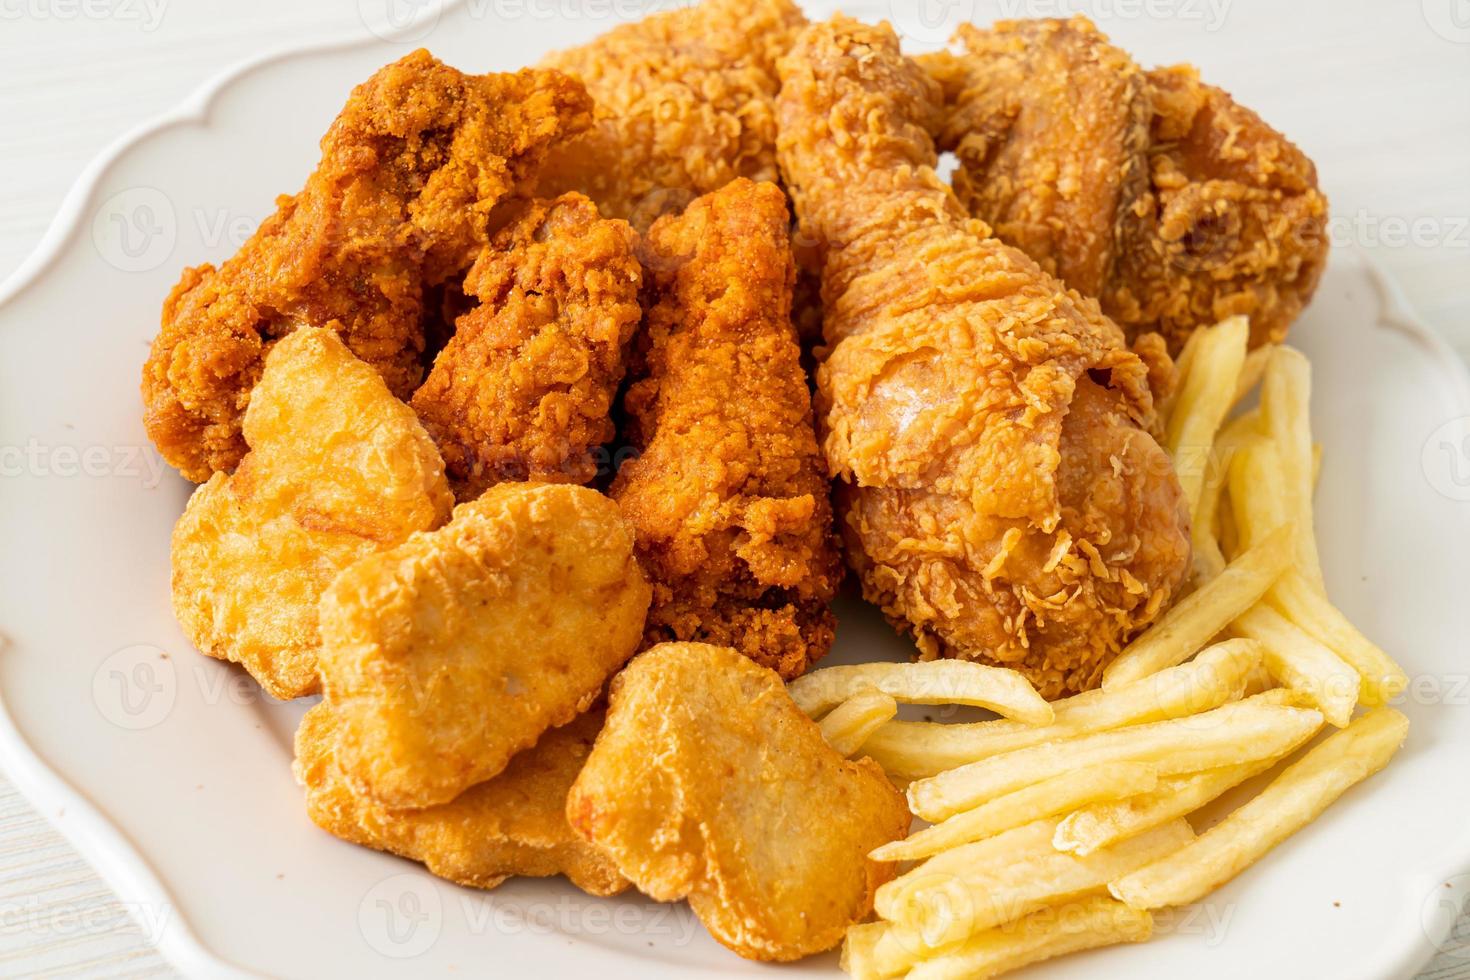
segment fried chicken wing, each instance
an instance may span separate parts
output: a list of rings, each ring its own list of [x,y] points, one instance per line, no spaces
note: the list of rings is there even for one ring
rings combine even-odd
[[[1189,530],[1178,479],[1149,429],[1156,426],[1147,365],[1126,347],[1121,329],[1019,251],[994,239],[985,223],[970,218],[934,169],[938,159],[928,131],[940,120],[940,86],[900,52],[892,30],[841,18],[807,29],[781,67],[779,156],[805,235],[823,251],[823,296],[829,355],[818,371],[819,407],[829,468],[839,477],[843,533],[866,594],[898,626],[914,633],[922,657],[954,656],[1017,667],[1048,697],[1090,688],[1126,640],[1156,617],[1179,588],[1189,565]]]
[[[655,584],[645,641],[696,640],[731,646],[789,679],[827,652],[835,626],[829,605],[842,575],[832,529],[828,486],[813,427],[811,399],[790,317],[793,274],[785,198],[776,185],[740,179],[695,201],[681,216],[666,216],[653,226],[641,251],[648,275],[646,328],[636,355],[635,378],[625,397],[626,436],[641,454],[623,465],[610,491],[636,530],[640,558]]]
[[[494,888],[510,876],[564,876],[591,895],[606,896],[624,891],[629,885],[604,854],[572,831],[565,816],[567,793],[588,756],[604,718],[600,710],[581,715],[567,725],[546,732],[533,747],[517,754],[499,776],[470,788],[448,803],[417,810],[396,810],[379,806],[354,794],[338,770],[335,755],[337,724],[331,706],[319,705],[306,714],[297,733],[294,772],[306,791],[308,815],[317,826],[344,840],[423,862],[433,874],[468,887]]]
[[[498,775],[516,753],[532,745],[546,729],[567,723],[599,697],[606,679],[632,656],[641,637],[650,591],[634,556],[632,533],[613,502],[592,490],[565,485],[506,483],[457,508],[449,525],[345,569],[322,597],[320,666],[325,698],[340,722],[335,758],[353,793],[389,807],[426,807],[449,802],[471,786]]]
[[[186,270],[164,305],[161,329],[143,370],[142,389],[147,431],[164,458],[197,483],[234,468],[246,451],[239,423],[270,346],[301,324],[333,328],[356,355],[379,370],[393,393],[406,399],[422,378],[423,324],[429,288],[462,275],[486,242],[490,210],[532,177],[551,144],[590,126],[590,102],[579,84],[559,73],[527,70],[516,74],[467,76],[418,51],[383,69],[357,88],[323,140],[321,162],[300,193],[278,200],[278,209],[228,262]]]
[[[642,232],[661,214],[679,210],[696,196],[718,189],[736,177],[776,180],[774,99],[777,88],[774,59],[787,48],[805,19],[793,0],[707,0],[695,6],[663,12],[612,30],[587,45],[549,55],[541,64],[578,77],[597,103],[597,122],[589,132],[553,151],[544,171],[542,193],[578,190],[592,198],[606,216],[628,219]]]
[[[572,828],[603,849],[642,892],[659,901],[686,899],[715,939],[747,959],[789,961],[830,948],[871,911],[874,891],[892,876],[894,866],[870,861],[866,855],[876,847],[906,835],[911,819],[903,798],[872,760],[848,761],[826,744],[818,727],[791,700],[778,676],[733,650],[701,644],[668,643],[641,655],[612,682],[607,722],[569,796],[567,810]]]
[[[957,34],[965,53],[939,53],[924,60],[945,89],[946,111],[938,140],[959,159],[954,188],[972,214],[987,221],[1000,239],[1021,249],[1069,285],[1100,300],[1103,310],[1133,335],[1161,331],[1176,353],[1194,330],[1240,313],[1251,317],[1253,345],[1280,341],[1313,294],[1325,264],[1327,207],[1312,162],[1284,137],[1187,66],[1145,72],[1082,16],[1067,20],[1005,21],[988,30],[964,24]]]
[[[595,205],[577,193],[533,202],[483,250],[466,279],[463,290],[480,304],[458,319],[455,333],[411,402],[438,444],[459,498],[472,499],[493,484],[507,480],[588,483],[600,470],[596,451],[615,434],[610,412],[624,373],[624,349],[643,316],[637,299],[643,272],[635,253],[637,236],[625,222],[599,219]]]
[[[176,617],[189,639],[206,655],[241,663],[272,696],[284,699],[315,693],[318,687],[318,598],[341,570],[364,556],[398,545],[414,532],[433,529],[448,519],[453,502],[437,450],[410,409],[392,395],[377,372],[354,356],[333,331],[305,327],[273,346],[243,422],[243,436],[250,449],[233,475],[219,473],[195,491],[172,537],[172,599]]]

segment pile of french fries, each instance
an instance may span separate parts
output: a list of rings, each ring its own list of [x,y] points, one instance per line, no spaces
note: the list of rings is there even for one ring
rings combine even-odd
[[[828,668],[792,682],[791,693],[840,752],[873,757],[907,790],[911,810],[931,826],[873,851],[873,859],[913,864],[876,894],[877,921],[853,927],[843,949],[842,967],[859,980],[989,977],[1069,952],[1150,938],[1153,910],[1197,902],[1313,820],[1348,788],[1385,766],[1407,736],[1408,720],[1387,704],[1408,686],[1404,672],[1326,599],[1311,504],[1319,461],[1309,426],[1310,367],[1304,355],[1284,346],[1247,351],[1248,323],[1236,317],[1195,335],[1179,360],[1181,382],[1166,412],[1166,440],[1192,514],[1194,565],[1188,593],[1109,665],[1100,688],[1049,705],[1014,671],[959,661]],[[1185,818],[1241,783],[1280,767],[1266,788],[1198,836]],[[899,703],[976,705],[1001,715],[998,720],[960,724],[896,721]],[[1325,728],[1335,730],[1281,767]],[[1259,406],[1240,409],[1259,386]]]

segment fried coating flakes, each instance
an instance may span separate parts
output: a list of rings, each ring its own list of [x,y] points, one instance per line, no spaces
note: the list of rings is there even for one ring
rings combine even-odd
[[[635,378],[625,397],[626,436],[641,454],[623,465],[610,491],[636,529],[639,556],[655,585],[645,643],[689,639],[731,646],[789,680],[828,652],[836,624],[828,606],[841,579],[824,468],[813,427],[811,399],[790,317],[793,275],[785,197],[776,186],[741,179],[697,200],[680,216],[662,218],[650,231],[642,253],[648,276],[646,328],[637,348]]]
[[[635,254],[636,235],[624,221],[601,220],[594,204],[577,193],[531,203],[482,252],[465,280],[464,291],[480,304],[458,319],[456,331],[411,402],[440,447],[458,497],[467,501],[500,481],[588,483],[599,472],[598,448],[615,436],[609,411],[624,373],[624,349],[643,316],[637,299],[643,272]]]
[[[716,190],[739,176],[764,181],[776,180],[774,99],[778,86],[774,63],[806,20],[793,0],[706,0],[615,28],[586,45],[547,56],[541,66],[565,71],[583,81],[597,104],[597,121],[589,131],[554,150],[545,165],[540,192],[581,191],[594,200],[605,216],[627,219],[641,232],[663,213],[677,213],[696,196]]]
[[[242,425],[249,451],[233,475],[218,474],[195,491],[172,537],[172,598],[176,617],[189,639],[205,654],[242,664],[272,696],[285,699],[313,693],[318,689],[318,598],[340,571],[359,559],[405,541],[413,532],[433,529],[448,519],[453,503],[438,452],[411,410],[392,395],[378,373],[354,356],[333,331],[303,327],[273,347]]]
[[[513,74],[465,76],[419,50],[384,68],[356,89],[321,143],[322,159],[300,194],[280,197],[277,210],[227,263],[187,269],[164,304],[161,328],[142,374],[146,430],[164,458],[196,483],[234,469],[247,449],[239,424],[271,346],[301,323],[336,330],[356,355],[378,370],[394,394],[407,399],[422,377],[423,328],[430,289],[463,275],[487,240],[490,210],[534,175],[550,145],[591,125],[590,102],[579,84],[556,72],[528,70]]]
[[[612,683],[607,723],[568,798],[568,817],[575,830],[605,850],[640,891],[659,901],[686,899],[716,940],[750,959],[788,961],[830,948],[871,912],[874,890],[893,876],[893,866],[869,861],[868,851],[906,835],[911,819],[903,798],[872,760],[848,761],[827,745],[818,728],[791,700],[778,676],[731,649],[691,643],[667,643],[638,656]]]
[[[342,573],[321,598],[321,665],[325,698],[340,719],[336,759],[352,792],[389,807],[426,807],[449,802],[471,786],[498,775],[516,753],[532,745],[547,728],[567,723],[595,700],[607,678],[633,654],[641,637],[650,591],[634,557],[632,533],[613,502],[592,490],[565,485],[501,484],[474,502],[458,506],[449,525],[358,563]]]
[[[955,190],[971,213],[991,224],[998,238],[1021,249],[1069,285],[1100,300],[1103,309],[1133,336],[1162,332],[1176,354],[1193,330],[1241,313],[1252,320],[1252,345],[1280,341],[1313,294],[1325,265],[1327,202],[1318,189],[1315,166],[1297,147],[1220,89],[1201,83],[1192,67],[1145,71],[1081,16],[1068,20],[1005,21],[987,30],[963,24],[957,34],[964,53],[943,52],[923,59],[945,88],[946,116],[938,131],[940,146],[958,155]]]
[[[608,897],[629,887],[607,856],[572,832],[565,815],[567,793],[581,769],[603,724],[603,712],[594,710],[544,734],[534,746],[514,756],[502,774],[466,790],[451,802],[422,809],[396,810],[380,806],[354,794],[338,770],[335,755],[337,725],[332,707],[320,704],[306,714],[297,733],[294,772],[306,791],[308,815],[316,825],[341,839],[422,862],[435,875],[468,887],[494,888],[510,876],[564,876],[588,894]]]

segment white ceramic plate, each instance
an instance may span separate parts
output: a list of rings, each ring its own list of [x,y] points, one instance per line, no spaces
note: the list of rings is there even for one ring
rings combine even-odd
[[[351,85],[411,46],[386,40],[272,56],[226,74],[173,115],[121,142],[88,170],[35,258],[0,290],[0,627],[11,641],[0,660],[0,759],[20,786],[99,868],[171,960],[192,975],[375,976],[484,975],[715,976],[759,973],[712,942],[683,906],[588,899],[561,881],[515,881],[492,893],[470,892],[430,878],[415,865],[338,842],[310,826],[289,772],[290,738],[303,707],[269,702],[242,673],[193,652],[168,611],[168,535],[190,489],[149,448],[139,418],[138,375],[163,297],[182,265],[225,258],[316,161],[315,143]],[[1411,974],[1444,938],[1470,887],[1470,793],[1463,746],[1470,745],[1470,684],[1463,638],[1470,633],[1470,420],[1470,381],[1458,359],[1415,323],[1391,289],[1353,254],[1340,252],[1295,338],[1316,366],[1315,426],[1327,450],[1319,512],[1328,583],[1342,607],[1414,674],[1411,741],[1394,764],[1200,908],[1179,916],[1155,943],[1075,957],[1033,972],[1036,977],[1079,977],[1097,968],[1136,977],[1322,976],[1377,979]],[[401,32],[466,70],[510,69],[610,26],[597,12],[637,5],[481,3],[428,12]],[[835,660],[904,656],[904,648],[871,612],[846,604]],[[805,976],[836,974],[831,954],[784,971]],[[915,21],[910,39],[937,40],[948,30]]]

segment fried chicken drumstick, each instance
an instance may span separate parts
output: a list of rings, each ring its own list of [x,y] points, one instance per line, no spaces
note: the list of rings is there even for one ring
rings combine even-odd
[[[842,575],[832,529],[827,482],[813,426],[811,400],[790,315],[794,271],[785,198],[776,185],[740,179],[696,201],[680,216],[662,218],[650,231],[641,253],[647,276],[645,333],[635,354],[634,381],[625,397],[626,435],[641,455],[623,465],[610,491],[636,530],[638,554],[655,586],[644,641],[691,640],[727,645],[791,679],[826,653],[834,638],[834,620],[828,607]]]
[[[270,346],[301,324],[334,328],[355,355],[376,368],[397,397],[409,396],[422,377],[426,290],[463,274],[488,239],[489,211],[531,177],[552,143],[591,125],[590,102],[579,84],[556,72],[527,70],[514,74],[467,76],[418,51],[383,69],[357,88],[324,138],[320,165],[299,194],[278,200],[278,209],[221,268],[205,265],[187,270],[168,298],[142,381],[146,430],[165,459],[193,481],[202,482],[218,471],[232,471],[246,451],[240,422]]]
[[[1189,559],[1188,519],[1170,462],[1149,431],[1155,420],[1146,364],[1126,347],[1122,331],[1098,310],[971,218],[934,170],[938,158],[929,133],[940,117],[940,86],[902,54],[892,30],[841,17],[809,28],[781,64],[779,159],[805,235],[824,251],[823,294],[829,355],[817,373],[829,468],[838,476],[843,532],[866,595],[899,627],[913,632],[923,658],[947,656],[999,663],[1025,672],[1047,697],[1088,689],[1126,640],[1161,612],[1184,579]]]
[[[946,108],[939,134],[940,148],[957,152],[956,193],[973,215],[987,221],[1000,239],[1021,249],[1068,285],[1100,300],[1103,310],[1132,335],[1160,331],[1176,353],[1194,330],[1240,313],[1251,317],[1253,345],[1280,341],[1312,296],[1325,265],[1327,208],[1312,162],[1295,146],[1222,90],[1202,83],[1191,67],[1144,71],[1082,16],[1071,19],[1003,22],[988,30],[964,24],[957,33],[965,53],[941,52],[921,60],[944,87]]]

